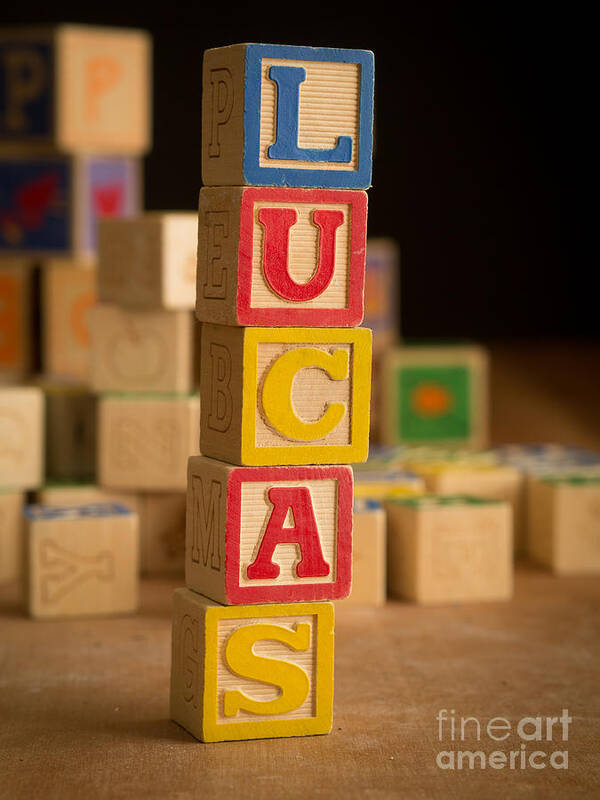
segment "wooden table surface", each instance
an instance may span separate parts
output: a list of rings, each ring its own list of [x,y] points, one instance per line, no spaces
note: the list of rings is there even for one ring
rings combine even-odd
[[[504,603],[426,608],[395,602],[380,610],[339,610],[336,623],[336,683],[334,729],[328,736],[202,745],[169,719],[168,700],[172,591],[176,581],[143,581],[140,614],[116,619],[38,622],[27,620],[18,609],[16,586],[0,591],[0,797],[8,800],[66,798],[213,798],[247,796],[253,798],[414,798],[597,797],[600,784],[600,674],[600,581],[594,577],[558,578],[526,566],[518,567],[514,601]],[[527,742],[527,752],[568,750],[568,770],[522,768],[442,770],[435,764],[438,752],[451,750],[519,750],[521,741],[515,733],[502,743],[490,740],[484,730],[490,717],[506,717],[514,727],[523,716],[559,716],[565,707],[573,719],[566,743],[555,727],[555,742]],[[478,743],[473,722],[464,742],[450,742],[448,729],[440,742],[436,717],[440,709],[454,709],[456,717],[476,716],[484,727]]]
[[[517,571],[515,597],[510,603],[428,608],[392,602],[380,611],[339,610],[336,626],[336,686],[334,728],[329,736],[202,745],[168,718],[171,618],[171,595],[176,582],[144,581],[140,614],[128,618],[44,623],[27,620],[19,610],[16,587],[0,587],[0,799],[99,798],[214,798],[244,796],[251,798],[421,798],[563,798],[600,796],[600,580],[596,577],[558,578],[522,565]],[[561,441],[600,449],[600,343],[530,343],[497,343],[491,347],[491,432],[493,441]],[[484,731],[489,718],[504,717],[514,726],[527,716],[557,717],[565,707],[572,718],[568,742],[544,742],[527,742],[526,752],[568,750],[568,770],[520,768],[440,770],[435,759],[441,751],[520,751],[521,739],[514,733],[505,741],[493,742]],[[475,724],[468,724],[465,742],[450,741],[448,729],[440,742],[436,717],[440,709],[455,709],[455,717],[475,717],[484,726],[480,742],[474,738]]]

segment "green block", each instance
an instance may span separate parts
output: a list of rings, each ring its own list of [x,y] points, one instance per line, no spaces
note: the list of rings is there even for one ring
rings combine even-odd
[[[465,366],[406,366],[399,369],[397,375],[400,410],[398,418],[398,435],[400,440],[407,442],[437,441],[452,440],[459,441],[468,439],[471,433],[470,370]]]

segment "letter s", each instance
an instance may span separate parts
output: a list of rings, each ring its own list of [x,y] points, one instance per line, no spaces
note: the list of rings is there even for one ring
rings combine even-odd
[[[308,676],[300,666],[281,659],[268,658],[255,655],[253,651],[254,644],[262,640],[269,640],[281,643],[296,651],[309,650],[311,635],[311,626],[307,623],[297,623],[295,631],[283,626],[271,624],[250,624],[237,629],[230,636],[225,647],[225,660],[230,670],[241,677],[280,687],[281,693],[276,699],[262,701],[252,699],[239,690],[229,690],[224,693],[223,704],[223,712],[225,717],[233,717],[241,710],[260,715],[279,714],[288,713],[301,706],[308,696],[310,685]]]

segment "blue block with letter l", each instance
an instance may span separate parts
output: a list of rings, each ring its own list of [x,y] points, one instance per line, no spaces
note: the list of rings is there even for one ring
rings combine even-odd
[[[372,167],[374,55],[365,50],[258,44],[242,44],[208,50],[205,54],[203,72],[202,172],[203,184],[212,186],[231,185],[283,186],[313,188],[364,189],[370,187]]]

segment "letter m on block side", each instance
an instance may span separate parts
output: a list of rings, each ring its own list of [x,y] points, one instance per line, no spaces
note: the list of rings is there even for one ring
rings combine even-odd
[[[196,564],[211,568],[217,571],[221,570],[220,522],[221,496],[222,486],[220,482],[215,480],[203,481],[201,476],[194,475],[190,478],[192,485],[192,525],[191,560]]]

